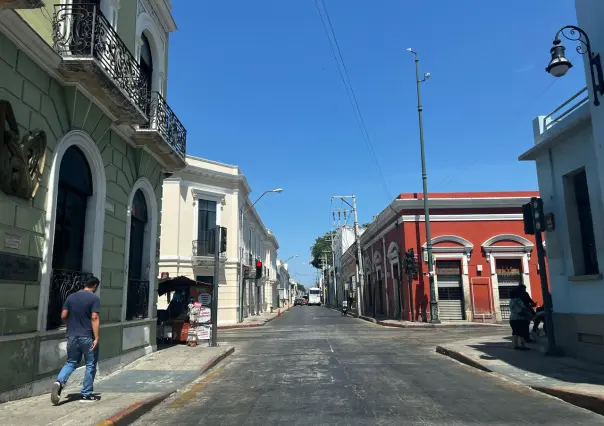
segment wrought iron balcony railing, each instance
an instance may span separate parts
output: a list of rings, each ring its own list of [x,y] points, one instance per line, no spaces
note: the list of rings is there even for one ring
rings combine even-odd
[[[47,319],[47,330],[57,329],[62,326],[61,311],[68,296],[84,288],[87,281],[92,277],[91,273],[82,272],[57,269],[53,269],[50,284]]]
[[[142,111],[146,111],[148,96],[146,79],[133,55],[107,19],[95,4],[60,4],[55,6],[53,21],[53,48],[65,59],[79,60],[84,59],[95,59],[101,70],[105,73],[115,82],[115,86],[125,93],[128,98]],[[115,88],[106,88],[110,90]]]
[[[126,320],[132,320],[148,318],[149,308],[149,302],[150,284],[148,280],[130,279],[128,281],[126,314]]]
[[[205,233],[205,238],[199,239],[192,242],[193,256],[214,256],[215,252],[215,234],[214,230],[210,230]]]
[[[158,132],[168,144],[180,157],[184,159],[186,154],[186,141],[187,131],[160,93],[154,91],[150,93],[148,111],[149,123],[139,127],[144,130],[153,130]]]

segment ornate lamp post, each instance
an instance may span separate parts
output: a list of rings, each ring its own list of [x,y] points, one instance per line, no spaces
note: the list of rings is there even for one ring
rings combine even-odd
[[[565,56],[565,52],[566,48],[561,44],[560,35],[568,40],[580,42],[575,51],[583,55],[587,54],[589,59],[590,73],[594,99],[593,104],[598,107],[600,103],[598,95],[604,95],[604,75],[599,54],[592,52],[589,37],[580,27],[569,25],[559,29],[553,42],[553,46],[550,50],[551,55],[551,59],[545,70],[555,77],[563,77],[573,65]]]

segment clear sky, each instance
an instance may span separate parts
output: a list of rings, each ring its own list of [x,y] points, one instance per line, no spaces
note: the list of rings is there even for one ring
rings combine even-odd
[[[427,2],[400,0],[324,0],[388,190],[377,173],[342,82],[314,0],[174,0],[174,13],[179,30],[171,36],[168,101],[188,130],[188,152],[193,155],[240,166],[253,190],[252,199],[268,188],[283,187],[283,194],[270,194],[256,206],[266,226],[274,231],[280,244],[279,256],[283,259],[298,254],[289,266],[295,277],[307,286],[314,282],[315,272],[308,264],[312,242],[330,227],[330,196],[356,193],[361,223],[372,219],[400,192],[422,192],[414,63],[408,47],[420,52],[421,70],[433,76],[422,88],[429,191],[524,190],[537,189],[534,163],[519,163],[516,158],[533,144],[531,122],[536,115],[545,115],[585,85],[582,66],[575,66],[566,77],[556,80],[544,71],[555,32],[561,26],[576,23],[574,4],[571,0],[510,0],[503,2],[487,0],[434,0]],[[580,65],[571,42],[566,43],[569,58]]]

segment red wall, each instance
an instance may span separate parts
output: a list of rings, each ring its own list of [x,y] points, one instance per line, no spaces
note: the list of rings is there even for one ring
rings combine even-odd
[[[494,317],[489,320],[478,314],[494,312],[492,295],[490,266],[482,249],[482,244],[491,237],[502,234],[514,234],[525,238],[535,244],[533,236],[525,235],[522,220],[511,221],[507,220],[494,221],[490,220],[470,221],[431,222],[431,238],[443,235],[455,235],[470,241],[474,246],[468,266],[468,275],[473,316],[472,320],[485,321],[495,321]],[[413,319],[421,321],[429,318],[429,308],[430,294],[428,277],[423,274],[427,272],[427,263],[423,263],[422,246],[425,242],[425,222],[421,222],[404,222],[388,231],[385,236],[385,252],[384,254],[381,237],[373,244],[374,251],[379,251],[382,256],[382,264],[390,271],[389,262],[385,262],[390,242],[397,242],[402,257],[409,248],[413,248],[419,259],[419,271],[412,283],[413,309]],[[537,266],[537,257],[536,248],[533,248],[529,262],[529,273],[532,297],[538,304],[542,304],[540,281]],[[403,313],[404,319],[411,320],[408,280],[405,273],[401,270],[404,308]],[[394,299],[393,277],[388,277],[390,307],[389,312],[393,313],[398,301]],[[490,209],[489,213],[521,213],[519,208],[509,209]],[[366,314],[373,315],[373,307],[368,304],[369,298],[367,283],[365,283]],[[465,210],[453,214],[486,214],[486,211]],[[363,255],[373,261],[371,246],[364,250]],[[432,211],[433,215],[451,214],[452,211],[439,211]],[[511,240],[494,245],[519,245]],[[434,246],[455,246],[453,242],[444,242]],[[374,289],[378,286],[372,269],[372,282]],[[424,212],[415,212],[405,211],[405,215],[421,214]],[[364,264],[365,278],[369,269]],[[482,272],[477,271],[477,265],[482,265]],[[379,295],[377,299],[379,315]]]

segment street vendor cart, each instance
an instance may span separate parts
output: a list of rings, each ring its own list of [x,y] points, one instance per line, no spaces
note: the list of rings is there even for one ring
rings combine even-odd
[[[166,297],[168,302],[167,309],[158,309],[157,332],[158,344],[188,343],[195,346],[199,340],[209,340],[210,307],[212,298],[212,284],[196,281],[184,276],[173,278],[161,279],[158,284],[158,297]]]

